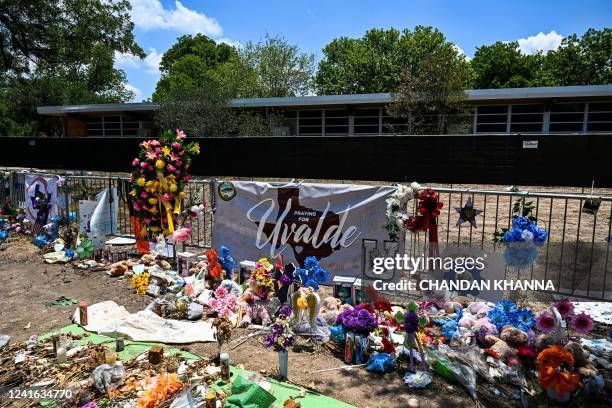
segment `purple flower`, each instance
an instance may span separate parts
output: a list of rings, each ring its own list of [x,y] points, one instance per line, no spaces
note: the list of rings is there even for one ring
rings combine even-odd
[[[284,305],[280,308],[279,313],[279,318],[283,319],[287,319],[291,314],[292,313],[292,309],[291,307],[287,305]]]
[[[378,321],[376,317],[366,309],[354,308],[341,312],[337,317],[336,322],[343,325],[348,332],[354,332],[366,335],[376,329],[378,325]]]
[[[594,325],[593,319],[586,313],[583,312],[573,316],[571,321],[573,329],[577,332],[581,334],[587,334],[593,329]]]
[[[566,319],[572,317],[574,314],[574,307],[572,303],[567,299],[562,299],[564,300],[557,301],[554,306],[556,307],[560,314],[562,318]]]
[[[282,274],[279,280],[281,286],[285,287],[290,285],[292,281],[290,277],[288,275],[284,274]]]
[[[536,321],[536,327],[543,333],[549,333],[555,330],[555,323],[554,318],[552,313],[548,311],[544,311],[537,316]]]

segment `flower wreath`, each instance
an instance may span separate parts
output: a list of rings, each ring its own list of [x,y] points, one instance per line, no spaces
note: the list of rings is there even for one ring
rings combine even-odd
[[[177,221],[181,210],[181,201],[185,196],[184,187],[191,177],[188,171],[194,156],[200,154],[200,145],[195,142],[185,144],[185,133],[177,129],[176,132],[168,131],[163,132],[159,140],[150,140],[140,143],[140,150],[137,157],[132,162],[133,169],[131,177],[132,187],[130,194],[133,199],[133,208],[136,217],[140,219],[142,227],[141,235],[151,237],[160,231],[166,236],[174,232],[174,225]]]

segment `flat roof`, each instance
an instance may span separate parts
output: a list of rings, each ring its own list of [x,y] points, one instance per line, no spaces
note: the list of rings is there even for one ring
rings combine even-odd
[[[467,100],[475,102],[479,101],[488,102],[507,100],[517,100],[565,98],[612,97],[612,85],[587,85],[581,86],[522,88],[488,89],[467,90]],[[230,106],[240,108],[325,106],[341,105],[389,104],[393,99],[392,94],[388,93],[373,93],[367,94],[332,95],[288,97],[258,98],[232,99],[229,103]],[[159,104],[148,102],[141,103],[92,104],[82,105],[42,106],[37,108],[37,113],[45,115],[63,115],[67,114],[154,111],[159,109]]]

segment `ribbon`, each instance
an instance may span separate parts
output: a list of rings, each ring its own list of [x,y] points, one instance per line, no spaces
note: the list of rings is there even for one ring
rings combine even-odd
[[[439,200],[439,194],[431,188],[428,188],[421,191],[419,199],[418,208],[419,213],[423,216],[423,221],[422,230],[428,232],[429,242],[429,257],[439,256],[438,235],[437,218],[443,205]]]

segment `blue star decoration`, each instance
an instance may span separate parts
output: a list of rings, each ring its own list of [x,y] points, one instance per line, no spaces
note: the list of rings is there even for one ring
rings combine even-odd
[[[483,212],[482,210],[474,209],[472,198],[468,198],[464,207],[460,208],[455,208],[455,212],[459,213],[459,219],[457,220],[456,227],[462,224],[465,222],[469,222],[473,228],[477,228],[475,217]]]

